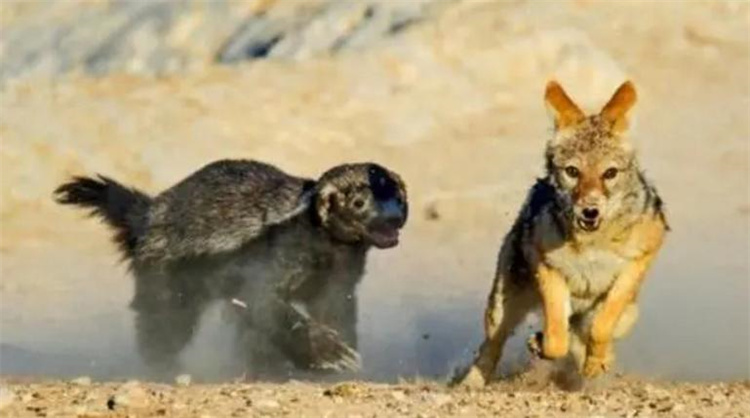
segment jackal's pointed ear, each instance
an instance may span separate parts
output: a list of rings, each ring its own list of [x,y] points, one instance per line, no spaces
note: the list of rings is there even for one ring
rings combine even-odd
[[[558,82],[554,81],[548,81],[545,92],[545,102],[548,110],[553,118],[555,129],[558,130],[576,124],[586,117],[580,109],[570,98]]]
[[[611,123],[612,130],[616,132],[625,131],[628,127],[628,120],[627,116],[628,112],[636,102],[637,98],[637,94],[634,86],[631,81],[626,81],[620,86],[600,112],[600,116]]]

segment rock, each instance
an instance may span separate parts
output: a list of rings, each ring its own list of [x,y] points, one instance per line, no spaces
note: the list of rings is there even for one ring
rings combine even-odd
[[[649,404],[649,407],[661,413],[672,412],[678,412],[685,407],[681,404],[676,402],[670,397],[662,397],[656,401]]]
[[[356,396],[362,393],[362,389],[359,384],[348,382],[344,382],[335,385],[327,389],[323,392],[324,396],[335,397],[349,397]]]
[[[0,386],[0,410],[4,409],[11,405],[16,399],[15,393],[10,389],[4,386]]]
[[[218,58],[219,62],[226,63],[234,63],[250,59],[256,59],[266,57],[279,41],[292,22],[282,22],[263,17],[251,17],[243,23],[231,38],[223,50],[219,51]]]
[[[451,395],[442,393],[437,393],[433,394],[429,394],[428,397],[429,401],[433,403],[436,407],[440,407],[449,403],[453,401],[453,397]]]
[[[191,375],[187,374],[182,374],[178,376],[177,376],[175,380],[175,382],[178,386],[185,387],[190,386],[192,382],[192,378]]]
[[[241,417],[250,416],[250,415],[246,409],[242,408],[238,408],[234,410],[231,415],[233,417]]]
[[[346,41],[354,30],[368,19],[368,15],[372,9],[363,2],[333,2],[322,9],[325,9],[306,25],[298,30],[286,34],[270,52],[269,56],[297,59],[308,59],[328,51],[334,51]]]
[[[149,395],[141,383],[136,381],[131,381],[122,385],[110,399],[108,402],[109,409],[117,409],[118,407],[135,408],[147,407],[150,402]]]
[[[439,220],[441,216],[437,206],[437,202],[432,202],[428,204],[427,204],[424,209],[424,216],[426,220],[433,221]]]
[[[400,402],[405,401],[406,399],[406,395],[403,391],[397,390],[391,392],[391,396],[396,400]]]
[[[0,82],[28,75],[58,76],[78,71],[97,76],[120,72],[148,75],[173,74],[195,69],[211,62],[228,64],[267,58],[304,59],[367,47],[387,38],[396,36],[408,26],[425,18],[442,0],[411,0],[407,1],[369,0],[354,2],[323,0],[311,8],[307,2],[269,2],[265,7],[247,10],[246,3],[229,0],[213,0],[198,7],[178,2],[123,2],[116,7],[107,7],[106,2],[82,8],[71,2],[61,2],[19,14],[3,24],[3,41],[0,50]]]
[[[257,401],[253,403],[253,406],[260,409],[273,410],[280,408],[280,404],[277,401],[268,399],[263,399]]]
[[[87,376],[83,376],[70,380],[72,384],[80,386],[90,386],[92,382],[91,378]]]

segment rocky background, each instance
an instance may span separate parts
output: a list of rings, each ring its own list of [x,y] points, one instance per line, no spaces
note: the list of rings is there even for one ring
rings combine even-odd
[[[155,1],[132,0],[96,1],[9,1],[2,6],[2,43],[0,47],[0,80],[37,76],[56,76],[73,73],[97,76],[123,72],[133,74],[153,76],[199,72],[215,64],[228,64],[270,58],[297,61],[366,49],[386,38],[395,36],[417,22],[429,19],[449,0],[361,0],[352,1],[330,0],[285,0],[229,1],[225,0]]]
[[[408,184],[414,212],[399,249],[373,253],[362,288],[360,328],[366,378],[391,381],[401,376],[444,378],[479,342],[481,313],[492,276],[497,249],[534,177],[541,173],[543,144],[550,132],[541,97],[545,81],[555,76],[586,109],[595,112],[626,77],[634,80],[641,96],[633,139],[665,200],[673,231],[645,286],[641,319],[632,337],[620,344],[620,369],[632,374],[674,379],[745,379],[750,375],[748,258],[750,101],[750,12],[747,3],[734,1],[682,2],[365,0],[361,1],[262,0],[254,1],[5,1],[0,4],[0,346],[1,373],[64,376],[84,374],[109,379],[139,376],[138,363],[132,348],[131,283],[101,225],[51,201],[51,190],[70,175],[101,172],[154,194],[216,158],[256,158],[276,164],[293,173],[314,176],[333,164],[353,160],[376,160],[402,173]],[[204,320],[198,339],[185,356],[190,373],[204,378],[234,372],[223,368],[231,336],[223,326],[219,306]],[[507,367],[522,359],[521,350],[511,351]]]

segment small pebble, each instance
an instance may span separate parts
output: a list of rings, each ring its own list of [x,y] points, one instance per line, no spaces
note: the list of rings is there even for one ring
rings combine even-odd
[[[187,374],[182,374],[178,376],[177,376],[175,380],[175,382],[178,386],[185,387],[190,386],[192,382],[192,378],[191,375]]]
[[[138,408],[147,406],[149,403],[149,396],[147,392],[138,381],[129,381],[121,386],[114,395],[108,402],[109,409],[113,409],[121,406]],[[113,406],[109,406],[111,401]]]
[[[451,395],[447,394],[435,393],[437,394],[430,394],[429,397],[433,404],[437,406],[438,407],[440,407],[451,402],[452,402],[453,399]]]
[[[406,398],[406,396],[404,392],[402,391],[392,391],[391,394],[392,398],[398,401],[404,401]]]
[[[276,409],[280,407],[280,405],[277,401],[273,400],[260,400],[258,401],[253,403],[254,406],[261,409]]]
[[[91,378],[87,376],[83,376],[70,380],[72,384],[80,386],[90,386],[92,382]]]

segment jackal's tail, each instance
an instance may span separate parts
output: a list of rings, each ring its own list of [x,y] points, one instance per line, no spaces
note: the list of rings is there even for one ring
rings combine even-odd
[[[87,177],[76,177],[58,187],[54,193],[55,200],[61,204],[77,206],[90,209],[90,215],[99,217],[113,229],[115,233],[114,240],[127,258],[132,258],[139,239],[144,234],[146,227],[146,215],[152,200],[148,195],[135,189],[128,188],[107,177],[99,175],[95,178]]]

